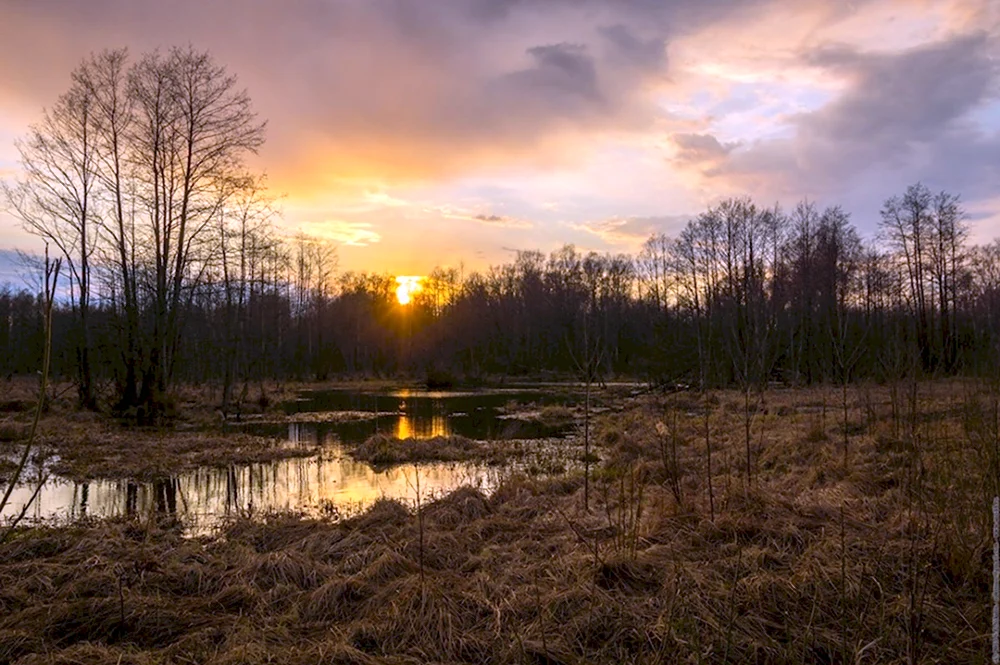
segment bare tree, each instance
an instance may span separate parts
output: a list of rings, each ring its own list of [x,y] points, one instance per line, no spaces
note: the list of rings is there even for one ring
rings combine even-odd
[[[197,273],[198,250],[215,217],[221,213],[227,199],[238,189],[233,184],[242,172],[242,160],[247,153],[256,151],[262,142],[264,125],[258,122],[247,93],[236,88],[236,79],[207,54],[189,49],[174,49],[167,55],[156,53],[145,56],[129,74],[129,88],[135,104],[136,119],[131,128],[131,153],[139,184],[139,196],[145,217],[145,239],[152,250],[146,258],[151,272],[146,288],[152,303],[152,325],[147,345],[140,403],[154,409],[171,378],[176,347],[182,331],[182,297]]]
[[[931,368],[932,358],[930,325],[931,307],[926,276],[926,254],[929,238],[932,209],[932,194],[923,184],[909,186],[903,197],[892,197],[885,202],[881,211],[881,228],[892,247],[898,252],[904,265],[909,287],[908,293],[914,318],[922,368],[926,371]]]
[[[224,299],[224,336],[223,385],[221,407],[223,414],[227,413],[231,402],[233,385],[241,376],[246,379],[245,341],[248,336],[248,313],[250,301],[254,292],[253,282],[254,268],[260,236],[265,230],[274,214],[273,201],[265,192],[263,182],[248,175],[246,179],[218,219],[220,226],[218,234],[219,249],[218,256]]]
[[[584,504],[585,510],[590,511],[590,467],[594,460],[591,450],[591,404],[593,383],[598,377],[598,372],[603,360],[603,348],[600,338],[591,332],[593,303],[589,301],[584,304],[581,314],[582,320],[582,337],[579,342],[582,348],[575,350],[569,345],[570,352],[585,388],[584,415]]]
[[[52,243],[61,253],[70,278],[70,297],[76,319],[75,346],[79,405],[85,408],[95,408],[94,386],[91,369],[90,310],[92,259],[97,242],[96,169],[96,146],[92,118],[94,103],[90,89],[82,83],[78,71],[71,87],[29,132],[25,139],[17,143],[23,176],[15,185],[4,185],[4,193],[10,208],[30,232]]]
[[[111,268],[109,279],[113,298],[121,310],[118,328],[121,369],[118,390],[118,411],[135,406],[138,396],[138,380],[140,320],[136,257],[135,203],[135,185],[130,168],[128,139],[133,121],[134,102],[128,91],[128,52],[124,49],[103,51],[86,59],[75,74],[75,80],[89,92],[93,107],[90,115],[94,129],[97,167],[95,171],[99,184],[103,212],[98,221],[103,239],[104,262]]]

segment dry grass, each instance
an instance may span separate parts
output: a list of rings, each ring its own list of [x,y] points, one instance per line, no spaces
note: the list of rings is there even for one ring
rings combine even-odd
[[[249,463],[287,457],[314,455],[316,450],[306,447],[287,447],[281,440],[242,433],[229,434],[178,430],[170,428],[127,428],[92,413],[69,411],[54,411],[41,420],[38,439],[41,457],[56,456],[49,468],[55,473],[74,480],[82,480],[95,477],[149,479],[204,466],[226,466],[233,463]],[[0,441],[0,453],[20,450],[20,441],[13,437],[8,441]]]
[[[992,415],[996,396],[966,383],[919,385],[909,421],[895,422],[887,388],[851,389],[846,450],[836,390],[769,392],[752,420],[753,477],[745,479],[743,412],[725,407],[740,396],[721,393],[716,403],[690,395],[647,399],[598,423],[604,461],[592,482],[593,513],[582,511],[582,480],[577,474],[542,481],[510,477],[489,497],[465,488],[423,508],[423,548],[417,518],[400,504],[383,499],[357,518],[334,524],[286,515],[232,523],[214,538],[184,539],[178,531],[133,521],[23,531],[0,550],[0,662],[127,663],[176,662],[225,663],[744,663],[985,663],[989,646],[989,502],[995,483],[997,436]],[[670,491],[656,423],[680,428],[678,458],[683,504]],[[717,516],[709,518],[703,422],[708,402]]]
[[[0,483],[6,482],[7,478],[18,468],[17,462],[7,459],[0,459]]]
[[[383,434],[376,434],[350,451],[351,456],[358,460],[367,462],[376,467],[381,467],[405,463],[437,461],[461,461],[486,458],[490,456],[490,447],[462,436],[440,436],[427,439],[401,439]]]
[[[57,382],[50,386],[48,407],[39,424],[39,458],[56,458],[49,467],[53,472],[74,480],[83,480],[95,477],[149,479],[203,466],[227,466],[233,463],[259,462],[286,457],[314,455],[316,451],[308,448],[283,446],[281,440],[253,435],[224,433],[216,427],[220,422],[212,401],[215,392],[212,388],[179,387],[175,397],[183,408],[183,416],[171,425],[158,428],[136,428],[121,424],[104,414],[76,410],[73,385],[65,382]],[[0,456],[18,451],[29,430],[31,414],[37,399],[37,380],[26,377],[0,380]],[[294,394],[295,385],[265,387],[266,394],[285,400]],[[0,461],[0,480],[4,471]]]
[[[506,465],[517,468],[532,476],[564,473],[567,468],[567,463],[577,451],[578,446],[576,440],[559,438],[474,440],[457,435],[435,437],[428,439],[401,439],[383,434],[376,434],[348,451],[354,459],[366,462],[377,469],[403,464],[433,462],[468,462],[493,466]]]

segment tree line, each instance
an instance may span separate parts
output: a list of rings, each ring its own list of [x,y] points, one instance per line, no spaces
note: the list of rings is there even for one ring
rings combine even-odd
[[[959,197],[918,183],[884,201],[878,235],[864,241],[843,209],[803,201],[790,210],[760,205],[748,196],[725,199],[692,219],[676,237],[654,234],[635,255],[584,253],[569,245],[549,254],[522,250],[508,263],[470,274],[442,267],[425,276],[410,306],[398,305],[395,276],[373,272],[338,272],[335,247],[302,234],[289,238],[280,234],[262,177],[246,168],[245,159],[262,145],[264,132],[245,90],[208,55],[189,48],[146,54],[133,62],[123,49],[89,56],[73,74],[70,88],[19,144],[23,176],[3,189],[8,208],[57,252],[63,262],[65,296],[53,314],[53,372],[74,380],[82,407],[93,408],[104,398],[117,410],[152,418],[176,382],[214,382],[222,387],[223,407],[245,398],[250,385],[269,379],[325,380],[337,375],[521,376],[547,372],[596,378],[620,375],[709,387],[822,382],[982,372],[1000,365],[1000,242],[972,247]],[[0,291],[0,371],[6,374],[34,372],[40,362],[43,330],[39,295],[8,286]]]

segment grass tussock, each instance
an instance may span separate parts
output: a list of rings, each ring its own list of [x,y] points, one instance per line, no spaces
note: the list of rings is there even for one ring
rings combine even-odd
[[[351,454],[355,459],[367,462],[375,466],[384,466],[405,463],[440,461],[463,461],[484,457],[484,446],[468,438],[456,435],[435,437],[428,439],[403,439],[383,434],[376,434],[351,450]]]
[[[506,439],[558,437],[568,434],[580,420],[581,414],[564,405],[547,405],[540,408],[532,404],[522,404],[512,401],[503,407],[505,426],[498,434],[499,438]]]
[[[490,496],[468,487],[423,506],[419,517],[403,503],[383,499],[359,516],[334,524],[285,514],[231,522],[213,537],[184,538],[179,530],[152,523],[110,521],[69,527],[24,529],[0,548],[0,662],[123,663],[626,663],[897,663],[984,662],[989,648],[989,503],[1000,467],[1000,394],[972,386],[918,385],[914,405],[891,404],[890,390],[868,387],[866,397],[848,402],[846,420],[835,390],[770,392],[752,412],[749,476],[746,461],[746,411],[730,409],[734,394],[681,405],[673,396],[644,399],[595,423],[603,461],[591,481],[591,512],[583,510],[581,475],[574,473],[548,479],[509,476]],[[825,418],[824,437],[815,436],[817,418]]]
[[[26,440],[28,436],[30,428],[29,423],[25,422],[20,422],[10,419],[0,420],[0,442],[12,442]]]
[[[575,422],[576,418],[575,412],[567,406],[559,405],[548,405],[541,408],[537,413],[533,415],[533,419],[539,423],[555,430],[567,427]]]
[[[465,462],[493,466],[512,464],[532,476],[564,474],[567,469],[567,462],[574,454],[580,442],[558,438],[523,439],[515,438],[500,438],[488,440],[473,440],[459,435],[441,436],[425,439],[403,439],[383,434],[376,434],[348,451],[355,460],[363,461],[378,469],[404,464],[440,462]]]
[[[6,482],[7,478],[11,476],[17,468],[17,462],[7,459],[0,459],[0,483]]]

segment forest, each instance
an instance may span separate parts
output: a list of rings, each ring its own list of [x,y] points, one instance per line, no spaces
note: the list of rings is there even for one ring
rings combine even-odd
[[[976,375],[997,366],[1000,349],[1000,245],[970,246],[959,197],[918,184],[885,201],[878,237],[863,241],[843,210],[802,202],[789,211],[762,207],[748,197],[723,200],[690,221],[676,238],[654,234],[636,255],[584,253],[568,245],[554,252],[522,251],[509,263],[466,275],[454,268],[438,268],[422,279],[410,304],[398,303],[395,276],[371,272],[337,272],[336,247],[304,234],[283,238],[256,190],[237,203],[229,202],[200,222],[190,250],[166,271],[163,253],[145,256],[137,250],[149,244],[127,245],[123,264],[104,232],[80,255],[81,237],[64,242],[68,271],[54,313],[53,372],[77,382],[81,405],[94,404],[98,394],[118,405],[138,403],[137,388],[156,380],[158,392],[175,382],[220,384],[227,404],[243,386],[266,379],[324,381],[336,376],[430,378],[478,383],[490,377],[578,376],[589,357],[595,378],[625,377],[709,388],[755,385],[770,382],[799,385],[869,379],[887,381],[917,372],[922,376]],[[7,285],[0,292],[0,371],[7,375],[36,372],[44,339],[41,295]],[[130,234],[159,229],[131,228]]]

